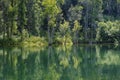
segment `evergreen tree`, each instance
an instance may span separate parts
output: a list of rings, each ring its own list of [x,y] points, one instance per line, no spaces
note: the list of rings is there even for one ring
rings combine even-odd
[[[23,31],[25,28],[27,22],[25,21],[27,21],[26,14],[26,0],[19,0],[18,9],[18,27],[20,28],[18,28],[20,32],[21,36],[21,39],[23,42],[24,36],[23,33],[24,35]]]
[[[56,24],[56,17],[61,11],[59,7],[57,5],[57,1],[55,0],[43,0],[42,5],[44,8],[44,16],[46,16],[48,23],[47,29],[48,31],[47,30],[48,36],[48,43],[51,44],[53,43],[53,40],[51,39],[55,38],[53,36],[55,30]]]
[[[13,33],[16,33],[17,31],[17,20],[16,22],[17,16],[17,12],[18,6],[17,8],[18,3],[17,5],[18,1],[16,0],[11,0],[11,2],[9,3],[11,3],[10,7],[11,9],[9,14],[11,17],[11,21],[10,19],[11,23],[11,29],[10,33],[11,31],[10,37],[12,38]]]
[[[41,25],[43,25],[43,19],[44,17],[41,6],[41,1],[39,0],[34,0],[33,10],[34,14],[34,19],[35,25],[34,23],[35,28],[35,32],[38,33],[35,35],[40,36],[40,31],[42,31],[41,28],[42,30]]]

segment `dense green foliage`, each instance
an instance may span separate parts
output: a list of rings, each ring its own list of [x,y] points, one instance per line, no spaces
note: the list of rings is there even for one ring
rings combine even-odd
[[[47,44],[59,43],[64,44],[74,42],[72,43],[87,42],[91,43],[94,42],[100,42],[119,43],[120,41],[120,0],[0,0],[0,38],[3,39],[16,39],[16,38],[20,41],[24,41],[25,39],[30,37],[32,36],[41,37],[49,43]]]

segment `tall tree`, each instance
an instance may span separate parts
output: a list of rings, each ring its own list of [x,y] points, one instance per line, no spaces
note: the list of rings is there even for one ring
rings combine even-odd
[[[91,40],[95,38],[95,34],[93,33],[95,33],[95,29],[97,26],[96,25],[96,21],[98,21],[102,20],[102,2],[103,4],[102,0],[91,0],[93,1],[89,0],[79,0],[81,4],[82,4],[84,8],[83,9],[83,16],[82,14],[84,28],[85,40],[87,40],[91,39]]]
[[[26,6],[27,12],[26,11],[27,15],[26,16],[28,20],[27,21],[27,29],[30,37],[31,35],[32,33],[33,35],[34,30],[35,32],[34,27],[35,27],[34,24],[35,24],[34,19],[35,21],[34,16],[34,9],[33,11],[34,0],[27,0],[27,2]]]
[[[78,44],[78,34],[79,30],[83,29],[82,28],[82,27],[78,21],[76,19],[74,22],[74,26],[72,30],[73,34],[73,42]]]
[[[17,18],[17,13],[18,5],[17,7],[18,3],[18,0],[11,0],[10,4],[11,3],[10,5],[11,9],[11,10],[10,14],[9,14],[11,18],[10,22],[11,20],[10,24],[11,22],[11,30],[10,33],[11,31],[10,35],[11,39],[14,32],[15,34],[17,31],[17,20],[16,22]]]
[[[0,29],[0,37],[3,32],[3,15],[2,17],[3,13],[3,9],[2,0],[0,2],[0,24],[1,22]]]
[[[44,0],[42,1],[42,5],[44,8],[44,15],[46,16],[48,23],[47,29],[48,31],[47,30],[48,36],[48,43],[51,44],[53,43],[53,40],[51,39],[55,38],[53,36],[55,30],[56,24],[56,17],[61,11],[60,7],[58,7],[57,2],[57,0]]]
[[[17,15],[17,0],[12,0],[6,1],[8,0],[4,1],[3,2],[3,7],[4,5],[3,13],[4,27],[4,33],[7,32],[7,38],[10,39],[11,39],[13,34],[17,29],[17,24],[16,20],[17,16],[16,13]]]
[[[74,7],[72,4],[68,11],[68,16],[67,14],[68,18],[69,22],[70,20],[71,25],[73,25],[75,20],[76,20],[80,21],[82,16],[82,11],[83,7],[80,5],[75,5]]]
[[[36,33],[37,36],[40,36],[40,33],[42,31],[41,28],[42,23],[43,25],[43,21],[44,15],[43,14],[41,5],[42,5],[40,0],[34,0],[33,10],[34,14],[34,18],[35,26],[34,24]],[[41,31],[40,31],[40,30],[41,30]]]
[[[90,41],[91,43],[94,39],[95,40],[96,35],[97,23],[95,22],[100,21],[101,21],[103,17],[102,16],[102,7],[103,3],[102,0],[93,0],[91,4],[92,7],[90,13],[90,21],[91,25],[90,23],[91,28],[90,26],[90,32],[91,36],[90,37],[91,41]]]
[[[120,0],[117,0],[117,17],[120,18]]]
[[[4,27],[4,37],[6,32],[7,34],[7,38],[10,38],[10,34],[9,36],[10,32],[10,20],[9,16],[10,18],[9,14],[10,10],[9,11],[10,7],[10,1],[6,0],[7,1],[3,1],[3,8],[4,6],[3,11],[3,15]]]
[[[66,45],[67,41],[67,39],[70,34],[69,31],[70,33],[70,27],[69,22],[64,20],[64,21],[61,25],[60,23],[60,28],[59,28],[61,36],[63,38],[62,41],[63,39],[63,44]]]
[[[117,15],[116,16],[117,10],[117,1],[119,0],[103,0],[104,5],[103,3],[104,10],[104,14],[110,16],[116,17]]]
[[[23,33],[24,35],[23,30],[24,30],[27,23],[26,12],[26,0],[19,0],[18,9],[18,28],[20,32],[21,35],[21,39],[23,42],[24,36]]]
[[[29,32],[29,34],[36,35],[36,36],[40,36],[40,30],[42,23],[43,25],[43,20],[42,20],[44,16],[42,11],[41,2],[40,0],[28,0],[27,3],[27,19],[28,17],[27,24],[27,28]]]
[[[0,37],[3,32],[3,20],[2,15],[2,11],[0,11]]]

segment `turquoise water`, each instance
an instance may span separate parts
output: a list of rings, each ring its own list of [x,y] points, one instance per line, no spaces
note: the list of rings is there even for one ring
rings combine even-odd
[[[108,45],[78,45],[80,46],[64,47],[66,46],[56,47],[52,47],[50,46],[46,48],[0,48],[0,80],[120,80],[120,46]]]

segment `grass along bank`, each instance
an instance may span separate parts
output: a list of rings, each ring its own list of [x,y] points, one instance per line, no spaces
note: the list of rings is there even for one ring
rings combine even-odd
[[[25,38],[22,42],[20,38],[5,39],[0,39],[0,46],[3,47],[3,46],[8,47],[13,47],[11,46],[16,47],[39,47],[37,48],[42,47],[44,47],[49,45],[48,40],[46,38],[42,37],[30,36],[32,37],[29,37]],[[109,44],[108,43],[111,44],[109,43],[114,44],[120,44],[118,43],[113,42],[109,42],[107,43],[107,42],[103,42],[91,41],[92,42],[88,41],[78,41],[77,43],[73,43],[72,38],[70,37],[57,37],[53,42],[51,45],[58,46],[72,46],[74,44],[106,44],[104,43]]]
[[[22,42],[20,38],[4,39],[0,39],[0,46],[10,47],[8,46],[12,47],[10,46],[16,47],[20,46],[21,48],[21,46],[26,47],[36,47],[47,46],[48,44],[46,40],[45,39],[45,38],[38,37],[32,36],[28,38],[25,38]]]

